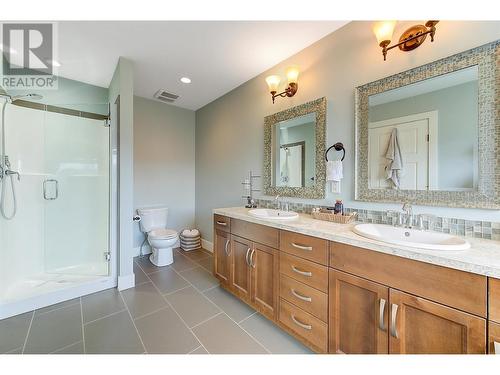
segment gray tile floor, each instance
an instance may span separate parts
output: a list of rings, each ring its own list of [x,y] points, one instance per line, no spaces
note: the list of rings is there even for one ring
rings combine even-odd
[[[147,257],[134,259],[134,270],[136,277],[136,287],[120,292],[112,289],[75,299],[0,321],[0,353],[17,354],[39,354],[43,353],[66,354],[139,354],[143,353],[160,354],[227,354],[231,353],[256,354],[272,353],[288,354],[311,353],[307,348],[252,309],[219,287],[218,282],[212,275],[212,254],[203,251],[185,252],[179,249],[175,251],[175,263],[171,266],[159,268],[151,264]]]

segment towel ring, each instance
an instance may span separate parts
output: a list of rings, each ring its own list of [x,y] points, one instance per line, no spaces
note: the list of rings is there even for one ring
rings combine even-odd
[[[333,148],[337,151],[343,151],[343,155],[342,156],[341,161],[343,161],[345,157],[345,149],[342,143],[340,142],[338,142],[328,148],[325,153],[325,159],[328,163],[328,158],[327,156],[329,151]]]

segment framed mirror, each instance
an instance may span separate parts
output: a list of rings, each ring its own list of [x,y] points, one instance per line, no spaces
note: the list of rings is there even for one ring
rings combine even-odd
[[[500,156],[499,73],[499,67],[496,62],[499,52],[500,40],[420,67],[361,86],[356,89],[356,200],[386,202],[410,201],[416,204],[457,207],[500,208],[500,177],[499,160]]]
[[[312,198],[324,198],[325,192],[325,161],[324,157],[326,137],[326,98],[321,98],[314,101],[300,105],[266,117],[265,121],[264,142],[264,187],[266,195],[278,195],[291,197]]]

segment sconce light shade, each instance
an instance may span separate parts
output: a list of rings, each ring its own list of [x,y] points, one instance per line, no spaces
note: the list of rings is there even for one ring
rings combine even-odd
[[[393,34],[396,23],[396,21],[379,21],[381,22],[376,22],[373,28],[373,31],[377,39],[377,42],[381,45],[385,43],[388,45],[392,39]]]
[[[278,89],[281,79],[278,75],[273,75],[266,77],[266,79],[265,79],[268,85],[270,93],[276,93]]]
[[[286,74],[288,80],[288,84],[295,84],[298,82],[299,68],[296,66],[292,66],[288,68],[287,67]]]

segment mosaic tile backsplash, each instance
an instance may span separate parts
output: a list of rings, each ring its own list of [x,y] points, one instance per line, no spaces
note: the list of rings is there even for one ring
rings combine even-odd
[[[478,221],[453,218],[449,218],[434,216],[436,217],[424,217],[424,227],[429,230],[457,235],[476,238],[490,239],[500,241],[500,222]],[[346,207],[343,210],[347,213],[356,211],[358,214],[357,221],[367,223],[392,224],[395,219],[395,215],[391,215],[384,211],[357,209]],[[289,209],[296,212],[310,214],[313,208],[322,206],[293,202],[289,202]],[[276,204],[274,200],[260,199],[255,199],[256,203],[258,207],[269,208],[275,208]],[[419,215],[414,215],[415,218]]]

